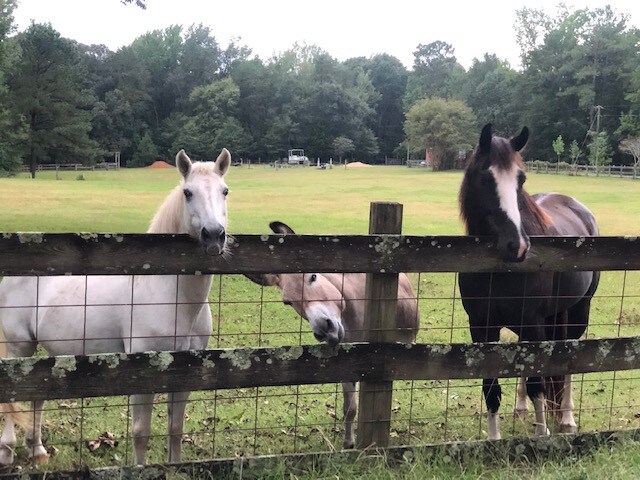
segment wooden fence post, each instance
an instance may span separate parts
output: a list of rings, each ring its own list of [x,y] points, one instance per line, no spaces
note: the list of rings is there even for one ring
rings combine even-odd
[[[396,311],[397,307],[398,274],[382,273],[369,273],[366,278],[365,299],[366,297],[364,327],[368,334],[368,341],[372,343],[388,343],[397,341]],[[390,421],[392,404],[393,382],[385,381],[382,382],[360,382],[357,445],[359,449],[372,448],[385,448],[389,445]],[[402,229],[402,204],[387,202],[373,202],[370,206],[369,234],[400,234]]]

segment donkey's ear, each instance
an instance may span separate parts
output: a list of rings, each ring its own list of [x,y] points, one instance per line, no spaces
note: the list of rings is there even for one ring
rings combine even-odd
[[[287,225],[283,223],[278,221],[274,221],[269,224],[270,227],[274,233],[281,234],[295,234],[295,232]]]
[[[215,169],[216,173],[222,177],[225,175],[231,163],[231,156],[229,152],[226,148],[223,148],[217,159],[215,163]]]
[[[514,150],[518,152],[524,148],[528,140],[529,134],[529,129],[525,126],[520,133],[520,134],[510,139],[510,143]]]
[[[186,179],[190,172],[192,166],[192,162],[183,149],[181,149],[176,156],[176,166],[182,176]]]
[[[490,151],[492,136],[492,124],[488,123],[482,129],[479,141],[479,153],[487,153]]]
[[[244,274],[244,276],[253,282],[260,285],[265,286],[273,286],[278,285],[279,281],[279,275],[273,274]]]

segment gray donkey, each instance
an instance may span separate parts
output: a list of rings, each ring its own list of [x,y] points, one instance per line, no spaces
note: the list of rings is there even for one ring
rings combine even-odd
[[[333,345],[343,342],[359,342],[366,341],[366,333],[364,329],[365,287],[366,273],[295,273],[293,274],[277,274],[245,275],[251,280],[263,286],[276,286],[281,290],[283,303],[290,306],[302,317],[308,321],[317,340]],[[409,344],[414,342],[419,328],[419,315],[417,298],[406,274],[402,273],[399,276],[397,312],[398,341]],[[357,408],[355,382],[343,382],[343,411],[345,426],[344,449],[353,448],[355,443],[354,424]],[[293,230],[282,222],[272,222],[269,227],[277,234],[294,234]]]

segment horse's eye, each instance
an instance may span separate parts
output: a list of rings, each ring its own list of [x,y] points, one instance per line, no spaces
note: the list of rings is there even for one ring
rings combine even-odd
[[[316,274],[312,274],[310,277],[310,279],[309,283],[313,283],[317,278]]]
[[[292,302],[290,301],[283,301],[283,304],[286,305],[291,306],[292,304]]]
[[[229,189],[227,188],[225,188],[222,193],[223,193],[224,196],[227,196],[229,192]]]
[[[193,193],[188,189],[184,189],[183,192],[186,199],[188,200],[192,197]]]

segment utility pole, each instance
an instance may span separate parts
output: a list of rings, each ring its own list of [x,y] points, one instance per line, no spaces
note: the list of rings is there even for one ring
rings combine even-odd
[[[595,161],[596,176],[599,176],[598,169],[600,144],[599,139],[600,124],[601,112],[602,106],[598,105],[594,107],[596,110],[596,133],[595,140],[596,144]]]

